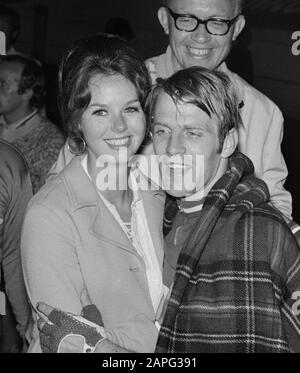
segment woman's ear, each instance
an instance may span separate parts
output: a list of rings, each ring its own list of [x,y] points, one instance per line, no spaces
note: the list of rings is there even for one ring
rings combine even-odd
[[[159,21],[164,30],[165,34],[169,35],[169,30],[168,15],[167,11],[165,7],[160,7],[157,14],[158,16]]]
[[[226,158],[230,157],[234,152],[237,146],[238,142],[238,133],[236,129],[234,128],[232,128],[227,134],[224,141],[222,150],[221,155],[221,157]]]

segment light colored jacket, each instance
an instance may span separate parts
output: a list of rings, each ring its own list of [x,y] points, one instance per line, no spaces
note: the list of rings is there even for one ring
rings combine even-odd
[[[84,305],[82,294],[87,290],[91,301],[101,312],[107,337],[113,342],[124,348],[138,352],[154,352],[158,331],[155,325],[155,316],[148,288],[145,264],[115,219],[105,206],[81,165],[81,157],[75,157],[61,173],[46,184],[31,201],[25,217],[21,245],[21,249],[25,281],[29,297],[34,310],[34,317],[36,321],[36,303],[40,301],[79,315]],[[162,222],[165,196],[160,192],[140,191],[145,210],[150,231],[156,251],[160,266],[162,266],[163,254]],[[30,352],[40,352],[37,327],[35,323],[32,333],[33,340],[30,347]]]
[[[220,70],[228,74],[234,85],[240,98],[241,106],[241,115],[244,127],[239,129],[239,150],[250,158],[254,164],[256,176],[263,179],[268,186],[273,204],[288,218],[291,219],[292,209],[292,199],[290,194],[284,187],[288,172],[281,150],[281,144],[283,136],[283,117],[281,112],[277,106],[267,97],[250,85],[240,77],[228,69],[225,63],[220,66]],[[171,48],[168,47],[166,53],[159,56],[150,58],[146,61],[146,65],[150,73],[153,84],[157,77],[166,78],[174,74],[176,70],[173,65],[171,55]]]

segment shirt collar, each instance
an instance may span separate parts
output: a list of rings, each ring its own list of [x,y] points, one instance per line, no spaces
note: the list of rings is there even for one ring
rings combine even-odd
[[[199,200],[189,201],[182,199],[177,200],[177,204],[180,211],[188,214],[191,213],[197,212],[202,210],[204,201],[205,198],[203,198]]]
[[[14,123],[14,126],[16,129],[20,127],[30,121],[38,112],[38,110],[36,109],[27,116],[24,118]]]
[[[4,127],[8,127],[12,128],[17,129],[23,125],[29,122],[38,112],[38,110],[36,109],[27,116],[26,117],[19,120],[8,125],[5,121],[4,117],[2,115],[1,118],[2,124]]]

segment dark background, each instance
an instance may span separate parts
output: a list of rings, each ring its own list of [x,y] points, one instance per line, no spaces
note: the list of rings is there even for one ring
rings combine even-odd
[[[300,184],[298,166],[298,159],[300,159],[300,57],[292,55],[292,33],[300,30],[300,0],[247,0],[245,13],[247,20],[247,25],[233,51],[229,61],[231,68],[242,76],[257,88],[269,96],[281,109],[285,117],[284,136],[282,149],[289,171],[286,187],[291,191],[293,198],[294,219],[300,223]],[[44,64],[47,76],[48,91],[47,104],[47,112],[51,119],[59,124],[59,118],[56,105],[56,78],[57,68],[62,52],[72,41],[95,32],[103,31],[105,23],[112,17],[122,17],[130,21],[133,29],[134,37],[132,43],[144,58],[162,53],[167,45],[167,38],[163,33],[156,17],[157,10],[161,4],[161,0],[8,0],[0,2],[8,4],[16,8],[20,12],[22,23],[22,31],[18,42],[16,46],[18,50],[32,55],[40,60]]]

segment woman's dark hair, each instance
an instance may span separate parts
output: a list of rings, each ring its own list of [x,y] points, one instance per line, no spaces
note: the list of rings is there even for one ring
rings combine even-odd
[[[83,137],[79,126],[82,114],[89,105],[91,98],[89,87],[89,80],[96,74],[102,74],[106,76],[119,74],[129,80],[136,88],[141,105],[144,107],[147,94],[150,88],[150,80],[148,72],[143,61],[126,41],[116,36],[101,33],[87,38],[82,39],[76,42],[67,50],[62,59],[59,72],[59,106],[63,122],[69,137]]]
[[[30,105],[35,108],[40,109],[44,105],[45,93],[45,77],[44,72],[41,66],[38,62],[34,60],[21,55],[6,55],[1,57],[0,63],[6,62],[11,63],[16,63],[20,64],[23,68],[21,74],[19,86],[18,91],[19,94],[22,94],[29,90],[32,90],[32,96],[30,100]]]

